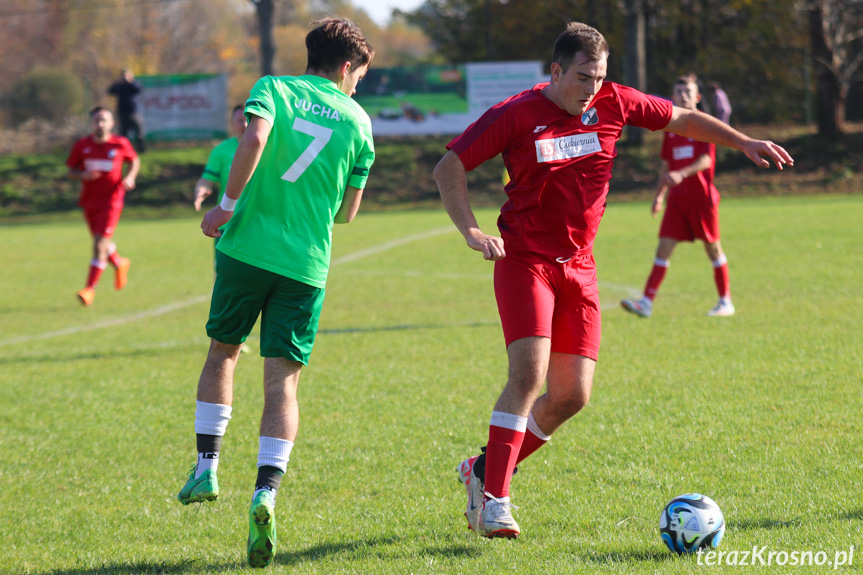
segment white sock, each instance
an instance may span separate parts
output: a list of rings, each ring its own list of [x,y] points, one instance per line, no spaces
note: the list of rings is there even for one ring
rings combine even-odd
[[[219,457],[219,453],[198,453],[198,459],[195,476],[196,479],[204,472],[208,470],[217,471],[218,467]]]
[[[196,409],[195,428],[196,434],[217,436],[221,437],[225,434],[228,423],[231,417],[232,407],[227,405],[209,403],[196,401]],[[218,471],[218,453],[199,453],[195,477],[199,477],[206,470]]]
[[[287,466],[294,443],[287,440],[277,438],[261,436],[259,439],[259,452],[258,456],[257,467],[268,466],[274,467],[281,470],[282,472],[286,472]]]

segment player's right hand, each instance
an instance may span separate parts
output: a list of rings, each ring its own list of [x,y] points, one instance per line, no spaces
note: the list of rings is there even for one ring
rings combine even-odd
[[[485,260],[496,261],[503,259],[506,255],[502,238],[485,234],[478,229],[473,229],[466,236],[466,242],[470,248],[482,253]]]
[[[220,206],[216,206],[205,214],[201,224],[201,228],[204,234],[210,237],[215,238],[220,237],[223,233],[218,229],[230,220],[234,212],[232,211],[225,211]]]

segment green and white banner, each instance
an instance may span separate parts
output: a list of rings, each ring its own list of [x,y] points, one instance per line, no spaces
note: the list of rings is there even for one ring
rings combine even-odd
[[[226,128],[228,111],[227,98],[227,76],[223,74],[188,74],[178,75],[143,76],[137,78],[142,86],[142,93],[138,96],[139,108],[143,118],[148,140],[153,141],[180,140],[202,140],[221,139],[227,136]]]

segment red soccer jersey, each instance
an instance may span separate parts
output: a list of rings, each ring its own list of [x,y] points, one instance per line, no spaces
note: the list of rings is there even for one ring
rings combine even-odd
[[[137,155],[130,142],[124,137],[111,134],[107,142],[99,143],[94,141],[92,135],[82,138],[75,143],[66,163],[70,169],[90,171],[100,173],[100,177],[91,181],[83,181],[79,205],[85,209],[114,208],[122,207],[125,194],[125,189],[122,183],[123,174],[122,169],[124,162],[135,160]]]
[[[719,194],[714,185],[715,144],[696,141],[689,138],[671,133],[665,133],[660,157],[668,163],[669,171],[679,170],[691,164],[705,153],[711,157],[711,167],[687,178],[669,190],[668,201],[681,206],[689,206],[694,207],[706,205],[715,205],[719,200]]]
[[[572,116],[540,93],[547,83],[540,84],[490,108],[483,116],[446,146],[457,154],[468,172],[501,152],[511,180],[505,189],[509,199],[502,208],[498,226],[506,247],[560,257],[591,250],[605,206],[617,142],[624,126],[628,124],[653,130],[663,129],[671,119],[672,103],[646,95],[636,90],[606,81],[591,103],[592,107],[581,116]]]

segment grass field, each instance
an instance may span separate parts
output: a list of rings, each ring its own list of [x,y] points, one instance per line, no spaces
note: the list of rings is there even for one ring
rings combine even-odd
[[[334,259],[317,346],[300,385],[301,429],[277,505],[280,542],[273,573],[429,573],[652,573],[747,572],[747,568],[698,566],[696,556],[674,557],[662,545],[657,527],[660,510],[672,496],[695,491],[715,498],[729,524],[721,550],[826,551],[827,557],[860,545],[863,528],[863,422],[863,252],[860,248],[863,196],[731,199],[723,202],[723,237],[738,314],[731,318],[705,318],[716,299],[710,265],[699,246],[680,245],[649,321],[628,316],[617,305],[618,299],[639,293],[652,262],[657,224],[645,204],[609,205],[596,246],[604,317],[603,345],[591,404],[520,468],[512,487],[523,538],[516,541],[478,539],[464,527],[464,493],[453,468],[485,442],[490,410],[506,376],[505,354],[491,286],[491,265],[466,248],[442,210],[364,214],[336,231]],[[247,511],[255,476],[258,422],[262,405],[260,356],[242,355],[236,374],[234,413],[223,446],[219,475],[223,495],[216,504],[183,507],[174,499],[194,458],[194,393],[208,343],[204,331],[212,278],[212,245],[199,231],[197,218],[156,221],[125,219],[115,236],[122,253],[133,261],[128,288],[117,294],[107,271],[92,308],[81,308],[73,297],[85,279],[89,242],[83,222],[1,226],[0,294],[0,573],[88,574],[129,573],[228,573],[244,570]],[[757,567],[758,572],[809,573],[834,571],[824,567]],[[481,224],[491,232],[496,213],[481,211]],[[861,571],[863,551],[857,547],[853,566],[839,572]]]

